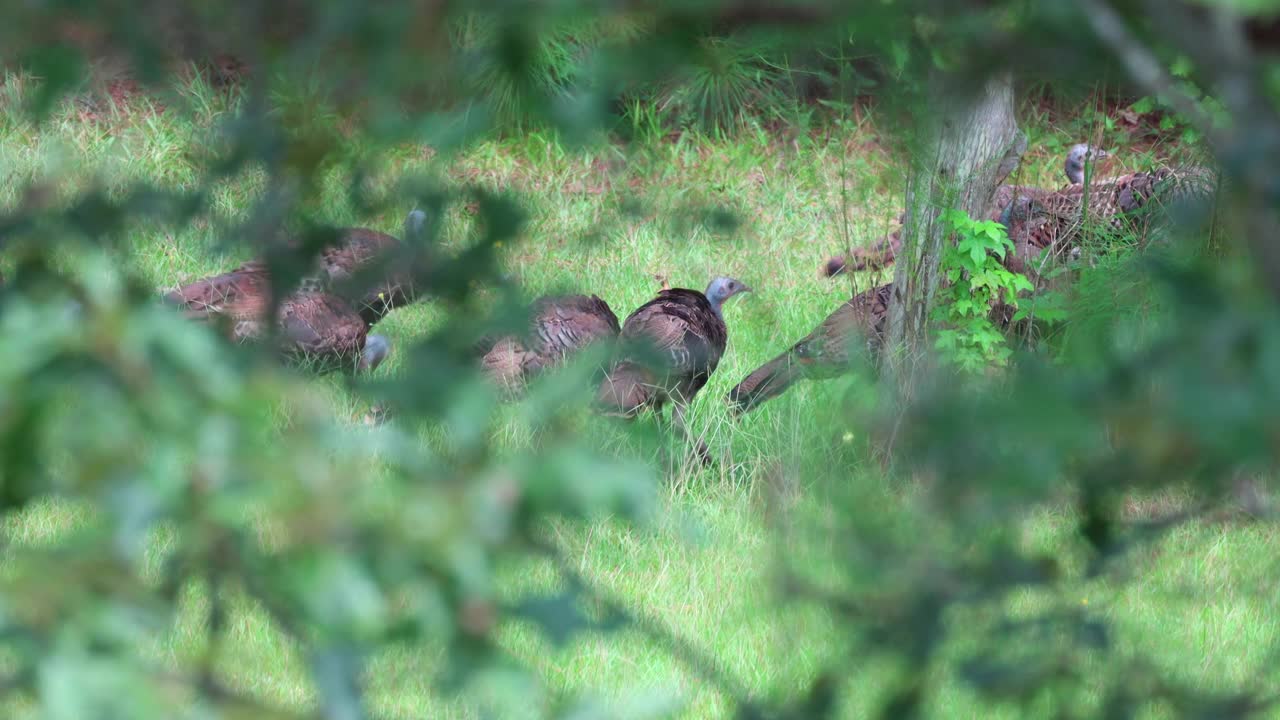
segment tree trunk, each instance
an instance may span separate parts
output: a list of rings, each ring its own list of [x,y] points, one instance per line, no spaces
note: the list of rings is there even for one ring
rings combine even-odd
[[[902,231],[903,246],[896,261],[893,296],[890,303],[885,365],[904,397],[909,397],[928,352],[928,317],[940,282],[939,261],[945,242],[950,242],[950,232],[938,216],[949,207],[963,210],[976,219],[985,215],[995,189],[1017,165],[1027,141],[1017,127],[1014,115],[1012,76],[1004,72],[974,87],[935,69],[929,80],[931,104],[914,158],[906,196],[907,213]]]

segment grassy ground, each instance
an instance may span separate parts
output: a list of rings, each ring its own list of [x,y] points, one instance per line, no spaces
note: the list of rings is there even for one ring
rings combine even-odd
[[[851,123],[783,142],[762,133],[729,142],[687,136],[624,152],[613,147],[571,152],[544,135],[484,143],[447,160],[413,147],[389,155],[372,182],[390,184],[403,172],[424,171],[520,193],[532,213],[526,238],[506,256],[509,267],[533,293],[568,288],[597,293],[622,316],[654,294],[662,282],[701,289],[715,275],[734,275],[756,289],[727,306],[730,341],[724,360],[695,405],[694,425],[721,460],[714,470],[680,472],[663,488],[664,514],[653,528],[635,529],[605,520],[584,530],[562,528],[559,539],[583,572],[630,605],[706,650],[755,694],[794,694],[846,649],[832,619],[813,607],[776,605],[771,582],[773,539],[762,508],[778,466],[800,492],[795,515],[821,528],[825,496],[811,479],[838,471],[862,498],[895,516],[907,513],[909,490],[885,486],[872,467],[850,463],[844,428],[832,424],[850,380],[804,385],[732,427],[720,402],[734,382],[808,331],[856,288],[870,287],[877,278],[817,280],[820,260],[849,245],[867,244],[883,233],[899,207],[903,178],[878,139],[874,112]],[[1280,638],[1265,596],[1254,591],[1277,571],[1273,528],[1193,524],[1143,554],[1134,564],[1136,579],[1123,587],[1080,584],[1079,594],[1054,601],[1086,603],[1117,623],[1121,646],[1151,653],[1162,668],[1205,687],[1226,691],[1257,679],[1267,665],[1266,649]],[[108,113],[91,119],[70,110],[39,130],[9,118],[0,124],[0,206],[18,202],[17,189],[36,178],[67,194],[94,180],[119,188],[138,178],[177,186],[194,181],[194,155],[226,108],[217,102],[197,102],[194,119],[148,112]],[[632,697],[669,698],[690,717],[725,717],[729,704],[664,649],[635,634],[578,640],[565,649],[553,648],[531,628],[514,623],[503,630],[502,641],[512,654],[540,670],[549,689],[599,693],[610,704]],[[253,606],[237,604],[222,674],[227,683],[285,707],[304,707],[313,693],[302,658]],[[247,256],[246,249],[221,246],[212,227],[194,227],[176,236],[140,234],[130,239],[128,257],[159,290],[228,268]],[[377,658],[370,686],[382,718],[475,717],[475,704],[439,696],[430,685],[440,656],[426,651]],[[1018,181],[1043,185],[1061,184],[1060,148],[1078,139],[1031,116],[1033,145]],[[887,668],[869,660],[851,663],[843,716],[861,717],[882,699]],[[6,530],[16,542],[46,542],[77,517],[76,509],[47,503],[10,522]],[[196,625],[208,598],[196,587],[188,591],[189,612],[154,650],[165,662],[182,663],[198,651]],[[1060,549],[1072,546],[1070,516],[1050,509],[1018,523],[1025,546]],[[994,714],[943,670],[929,706],[941,717],[990,717]],[[342,178],[333,178],[323,213],[330,222],[398,232],[403,213],[358,218],[344,199]],[[379,330],[403,345],[441,321],[441,309],[424,303],[394,313]],[[230,218],[242,214],[262,187],[262,178],[246,177],[219,190],[218,208]],[[335,379],[324,378],[338,413],[359,433],[361,408]],[[549,567],[509,567],[510,592],[551,583]],[[742,224],[724,228],[704,219],[707,207],[735,209]],[[448,218],[447,234],[460,237],[468,218],[461,211]],[[379,373],[412,372],[395,352]],[[1113,172],[1140,162],[1121,154]],[[5,93],[22,92],[11,79]]]

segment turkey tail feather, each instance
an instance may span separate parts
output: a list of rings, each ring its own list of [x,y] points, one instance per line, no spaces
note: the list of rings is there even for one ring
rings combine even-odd
[[[842,255],[831,257],[825,261],[821,269],[820,277],[832,277],[844,271],[846,266],[846,257]]]
[[[803,367],[793,359],[791,351],[789,350],[749,374],[736,386],[730,392],[728,396],[729,405],[736,414],[745,414],[764,402],[782,394],[797,381],[803,378]]]

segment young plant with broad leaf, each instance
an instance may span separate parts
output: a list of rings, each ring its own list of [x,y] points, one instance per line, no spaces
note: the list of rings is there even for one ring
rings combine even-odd
[[[1004,227],[995,221],[973,219],[963,211],[948,209],[941,216],[958,238],[944,253],[940,261],[945,284],[932,317],[940,326],[934,346],[946,361],[968,372],[977,372],[990,365],[1001,366],[1006,364],[1012,352],[1003,334],[990,317],[991,308],[997,303],[1016,305],[1018,292],[1034,290],[1026,276],[1008,270],[999,262],[1014,249]]]

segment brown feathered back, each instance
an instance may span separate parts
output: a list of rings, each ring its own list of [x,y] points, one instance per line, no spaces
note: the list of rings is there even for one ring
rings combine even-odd
[[[608,410],[629,416],[647,407],[658,410],[671,398],[690,401],[705,384],[718,365],[727,345],[727,327],[702,292],[680,288],[660,291],[656,297],[640,307],[628,317],[621,330],[622,358],[601,383],[597,401]]]
[[[513,392],[539,372],[561,363],[570,355],[598,342],[613,342],[621,332],[618,318],[606,302],[594,295],[543,296],[533,303],[529,331],[521,336],[511,336],[482,340],[478,347],[484,353],[480,363],[485,371],[497,384]]]
[[[1094,178],[1087,184],[1072,184],[1056,190],[1016,185],[1002,185],[996,188],[985,219],[999,220],[1005,208],[1022,198],[1036,202],[1035,210],[1009,230],[1016,251],[1006,264],[1016,271],[1026,273],[1028,261],[1047,248],[1059,257],[1079,243],[1081,230],[1086,227],[1103,227],[1117,230],[1132,229],[1147,211],[1170,203],[1210,196],[1216,188],[1217,175],[1210,167],[1191,166],[1179,168],[1165,168],[1107,178]],[[831,277],[843,272],[880,269],[893,263],[901,249],[902,241],[899,228],[868,247],[854,249],[851,254],[829,257],[820,268],[820,276]]]
[[[412,274],[400,267],[405,249],[400,240],[391,235],[363,228],[349,228],[341,231],[339,242],[323,251],[319,260],[319,268],[324,280],[335,293],[350,300],[368,324],[375,324],[392,309],[414,302],[416,297]]]
[[[901,228],[893,231],[868,247],[855,248],[847,255],[832,256],[825,261],[820,270],[820,277],[833,277],[843,272],[870,271],[879,270],[893,263],[902,246]]]
[[[901,224],[905,223],[906,213],[902,212],[897,219],[898,227],[868,247],[855,248],[847,255],[833,256],[824,261],[819,273],[820,277],[833,277],[843,272],[870,271],[877,271],[894,263],[901,250],[903,241]],[[1008,185],[997,186],[984,218],[995,221],[999,220],[1004,209],[1019,196],[1037,198],[1050,192],[1042,189],[1028,186]]]
[[[1155,211],[1169,204],[1208,197],[1216,190],[1216,175],[1211,169],[1193,166],[1184,168],[1163,168],[1148,172],[1140,172],[1099,180],[1087,185],[1074,185],[1055,191],[1045,191],[1032,188],[1020,188],[1006,200],[1005,205],[1030,201],[1029,205],[1009,228],[1015,250],[1005,263],[1013,270],[1026,273],[1030,269],[1026,263],[1047,249],[1055,258],[1080,245],[1083,230],[1090,227],[1118,231],[1141,231]]]
[[[404,246],[399,239],[387,234],[363,228],[341,229],[335,243],[323,249],[317,258],[314,271],[300,280],[302,291],[324,291],[347,300],[368,324],[376,324],[388,311],[415,301],[416,295],[411,273],[401,267]],[[168,294],[167,299],[191,310],[199,312],[207,311],[225,314],[233,312],[235,304],[246,294],[269,302],[271,290],[266,262],[256,258],[226,273],[195,282]],[[288,239],[283,242],[288,246],[297,247],[297,239]]]
[[[317,363],[327,369],[334,369],[345,366],[354,369],[358,364],[367,339],[368,327],[362,317],[343,299],[327,293],[304,293],[292,295],[281,304],[277,317],[282,336],[286,343],[283,349],[291,355]]]
[[[180,307],[188,318],[217,325],[224,335],[235,342],[258,342],[267,335],[272,292],[265,264],[251,261],[227,273],[197,281],[167,294],[166,300]],[[369,326],[345,299],[327,293],[303,292],[290,295],[281,302],[275,319],[285,343],[284,350],[287,354],[316,361],[327,368],[340,366],[350,361],[353,366],[365,344]]]
[[[849,351],[855,342],[864,341],[872,358],[878,354],[883,340],[892,284],[885,284],[859,294],[843,304],[810,333],[780,355],[749,374],[727,394],[729,403],[734,412],[744,413],[781,394],[801,379],[816,379],[833,377],[846,371],[850,362]]]
[[[265,264],[256,261],[244,264],[229,272],[199,280],[170,292],[166,296],[166,300],[183,310],[186,317],[195,320],[225,325],[224,331],[233,339],[239,341],[259,337],[263,332],[261,321],[271,303],[271,287]]]

